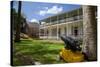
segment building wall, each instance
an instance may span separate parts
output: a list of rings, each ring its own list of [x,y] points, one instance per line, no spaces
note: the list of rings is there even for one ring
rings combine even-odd
[[[82,23],[83,25],[82,21],[77,21],[79,22],[66,23],[60,24],[53,26],[52,26],[47,27],[40,29],[45,31],[44,32],[43,36],[40,35],[40,38],[47,39],[59,39],[59,35],[64,35],[69,36],[75,38],[79,38],[77,39],[82,38],[83,33],[82,30],[83,28]],[[74,27],[78,27],[77,28],[78,31],[77,36],[75,36],[74,29]],[[47,32],[48,29],[48,34]],[[57,31],[58,29],[58,33]],[[59,30],[60,30],[60,31],[59,32]]]

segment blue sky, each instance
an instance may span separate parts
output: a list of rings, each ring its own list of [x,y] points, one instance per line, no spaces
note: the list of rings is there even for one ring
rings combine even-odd
[[[26,18],[28,22],[32,22],[41,20],[47,17],[52,16],[59,13],[69,11],[80,7],[80,5],[70,4],[62,4],[54,3],[50,3],[36,2],[31,2],[25,1],[27,2],[23,1],[22,4],[22,12]],[[18,7],[18,2],[14,2],[14,7],[17,11]]]

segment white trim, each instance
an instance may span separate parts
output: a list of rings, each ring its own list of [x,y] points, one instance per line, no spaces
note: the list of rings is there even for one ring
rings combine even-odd
[[[51,25],[43,27],[40,27],[40,29],[46,28],[59,25],[63,25],[73,23],[84,21],[81,19],[79,20],[68,22],[62,23]]]

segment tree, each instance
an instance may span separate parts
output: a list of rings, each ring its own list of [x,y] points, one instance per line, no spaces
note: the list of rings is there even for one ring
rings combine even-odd
[[[21,23],[21,1],[19,1],[18,10],[18,20],[16,26],[16,31],[15,38],[15,42],[20,42],[20,33],[21,25],[20,27]]]
[[[88,60],[95,61],[97,60],[97,24],[96,20],[95,9],[98,7],[94,6],[90,6],[86,5],[88,6],[84,5],[83,8],[83,33],[84,31],[83,40],[83,52],[87,55],[88,59]]]
[[[10,24],[12,24],[12,28],[14,32],[16,32],[16,28],[18,27],[16,27],[18,20],[18,14],[14,8],[12,8],[12,9],[11,13],[12,11],[11,16],[11,21],[14,21]],[[23,33],[22,29],[23,27],[26,23],[27,22],[25,17],[21,14],[21,19],[20,17],[21,21],[20,23],[21,25],[21,31],[19,31]]]

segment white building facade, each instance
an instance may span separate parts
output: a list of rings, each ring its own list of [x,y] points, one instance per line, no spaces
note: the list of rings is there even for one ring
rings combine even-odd
[[[79,9],[76,9],[66,12],[58,14],[57,15],[46,18],[40,21],[41,22],[39,30],[39,37],[42,39],[61,39],[59,37],[60,35],[64,35],[72,37],[76,39],[77,38],[78,39],[82,39],[83,35],[83,21],[82,8],[77,8]],[[46,23],[41,23],[44,22]]]

